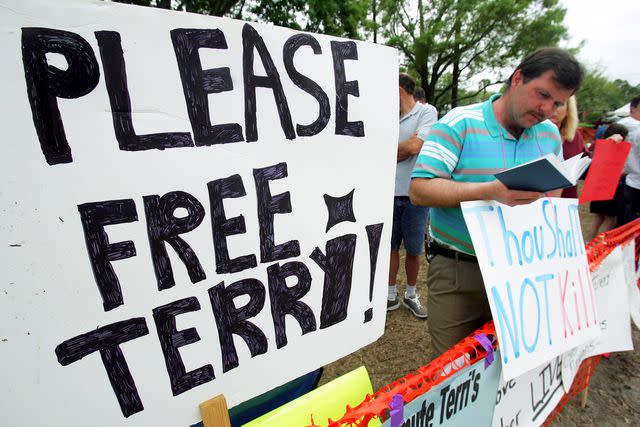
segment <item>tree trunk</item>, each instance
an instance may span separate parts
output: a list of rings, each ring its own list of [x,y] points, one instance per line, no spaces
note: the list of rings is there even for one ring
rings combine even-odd
[[[377,19],[377,0],[372,0],[372,12],[373,32],[373,42],[377,44],[377,34],[378,30]]]
[[[458,93],[459,73],[460,75],[459,66],[459,57],[457,57],[453,65],[452,77],[451,98],[451,108],[457,107],[458,103]]]
[[[456,15],[454,25],[454,39],[455,41],[453,66],[452,75],[451,98],[451,108],[457,107],[458,103],[458,89],[460,73],[460,55],[461,57],[460,47],[458,41],[460,36],[461,18],[462,12],[460,2],[460,0],[456,1]]]
[[[201,9],[195,0],[191,0],[184,1],[185,9],[187,12],[202,13],[207,13],[214,16],[223,16],[227,13],[230,12],[238,1],[239,0],[221,0],[210,2],[206,9]]]
[[[420,76],[421,86],[425,92],[425,96],[426,102],[433,104],[435,90],[432,90],[429,80],[429,72],[427,64],[428,55],[425,55],[425,63],[421,64],[417,64],[418,66],[418,72]],[[419,34],[422,35],[424,31],[424,19],[423,0],[418,0],[418,4],[419,30]]]
[[[437,80],[434,75],[429,73],[427,66],[421,66],[421,76],[422,86],[425,91],[425,97],[427,101],[431,104],[435,106],[435,102],[436,86]]]

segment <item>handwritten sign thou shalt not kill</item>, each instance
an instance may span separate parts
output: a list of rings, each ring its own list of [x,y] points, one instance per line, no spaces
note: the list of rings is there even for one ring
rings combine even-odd
[[[463,202],[462,209],[478,259],[498,336],[502,359],[504,380],[512,379],[599,335],[600,331],[595,300],[580,225],[576,199],[541,199],[529,205],[510,207],[494,202]]]
[[[385,321],[386,281],[395,162],[394,142],[398,132],[397,80],[397,52],[391,48],[252,23],[97,1],[0,1],[0,47],[5,58],[2,85],[5,136],[0,161],[3,220],[0,226],[1,256],[0,323],[0,412],[5,425],[83,425],[112,426],[189,425],[199,420],[198,404],[222,393],[231,407],[358,349],[382,336]]]

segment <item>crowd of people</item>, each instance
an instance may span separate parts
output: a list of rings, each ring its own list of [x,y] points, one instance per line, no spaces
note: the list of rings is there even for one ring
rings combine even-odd
[[[485,102],[453,109],[437,121],[437,110],[426,101],[424,92],[408,74],[399,74],[399,131],[387,310],[392,311],[403,305],[419,318],[428,318],[434,356],[438,356],[492,318],[475,251],[460,208],[462,201],[493,200],[512,206],[531,203],[542,197],[578,197],[577,186],[545,193],[509,189],[494,177],[495,173],[551,153],[566,160],[580,153],[593,157],[595,142],[588,147],[578,129],[578,112],[575,94],[582,82],[583,72],[581,65],[569,52],[558,48],[542,48],[527,56],[515,69],[507,81],[503,93],[492,96]],[[589,238],[640,217],[640,96],[631,99],[629,117],[608,126],[601,137],[633,144],[613,200],[592,202],[590,208],[595,217]],[[427,278],[428,298],[425,306],[415,290],[424,244],[429,265]],[[396,283],[400,262],[399,249],[403,243],[406,251],[405,265],[407,284],[403,297],[399,297]]]

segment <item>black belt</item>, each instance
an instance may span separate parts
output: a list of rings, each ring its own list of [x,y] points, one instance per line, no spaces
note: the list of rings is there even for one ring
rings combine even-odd
[[[453,259],[473,262],[477,262],[476,256],[471,255],[467,254],[451,249],[439,245],[434,242],[429,242],[430,250],[435,254],[443,256],[449,258]]]

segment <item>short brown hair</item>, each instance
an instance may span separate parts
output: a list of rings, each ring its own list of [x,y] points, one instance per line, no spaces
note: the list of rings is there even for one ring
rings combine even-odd
[[[415,89],[415,82],[413,78],[407,74],[405,73],[400,73],[399,78],[399,86],[403,88],[408,94],[413,94]]]
[[[554,80],[565,89],[571,90],[575,93],[579,88],[582,82],[583,76],[583,71],[579,62],[567,51],[563,49],[551,47],[547,47],[538,49],[524,58],[514,71],[520,70],[523,78],[524,83],[538,77],[547,71],[553,71],[554,75]],[[513,75],[513,73],[507,81],[507,91],[510,86]]]

